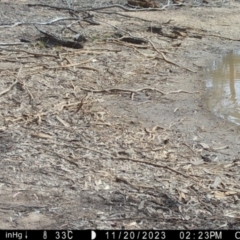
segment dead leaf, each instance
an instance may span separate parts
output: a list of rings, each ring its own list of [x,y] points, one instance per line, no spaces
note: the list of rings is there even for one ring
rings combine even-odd
[[[235,164],[232,163],[224,165],[224,168],[228,168],[233,166]]]
[[[138,207],[138,210],[142,210],[144,207],[145,201],[144,200],[142,201],[141,202]]]
[[[178,191],[179,195],[179,199],[181,202],[182,198],[184,200],[186,200],[186,198],[185,193],[180,190],[181,191]]]
[[[209,144],[204,143],[200,143],[200,145],[204,148],[202,149],[206,149],[206,150],[210,148],[208,145]]]
[[[129,224],[126,226],[132,227],[133,226],[137,226],[139,225],[135,222],[133,222]]]
[[[226,198],[226,196],[224,192],[215,191],[214,196],[219,199]]]
[[[220,177],[217,176],[215,179],[214,183],[210,186],[211,188],[216,189],[221,182],[222,181]]]
[[[53,136],[43,133],[35,133],[30,135],[33,137],[40,138],[48,139],[53,138]]]
[[[107,184],[104,188],[104,190],[109,190],[110,188],[109,184],[108,186]]]
[[[208,174],[214,174],[208,170],[209,169],[203,168],[203,171],[207,173]]]
[[[199,165],[206,163],[201,159],[201,160],[192,161],[190,162],[191,164],[196,166]]]
[[[238,194],[238,192],[232,191],[228,191],[224,193],[226,194],[224,195],[228,196]]]
[[[100,180],[96,180],[95,183],[96,187],[97,186],[102,184],[102,181]]]

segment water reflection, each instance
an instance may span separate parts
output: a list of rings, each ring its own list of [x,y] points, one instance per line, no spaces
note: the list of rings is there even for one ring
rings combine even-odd
[[[240,50],[236,50],[238,51],[233,51],[228,54],[224,56],[218,61],[214,61],[210,67],[207,72],[206,81],[206,91],[207,107],[211,110],[216,114],[235,123],[240,125]]]

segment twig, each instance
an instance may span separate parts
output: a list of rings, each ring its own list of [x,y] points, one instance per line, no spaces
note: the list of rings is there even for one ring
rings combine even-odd
[[[1,25],[0,28],[9,28],[21,25],[36,25],[34,24],[41,25],[49,25],[59,21],[72,20],[82,20],[84,19],[73,17],[60,17],[56,18],[47,22],[19,22],[12,24]]]
[[[26,89],[31,99],[31,101],[35,99],[34,98],[32,94],[29,89],[25,83],[24,81],[23,85]]]
[[[143,161],[138,159],[127,158],[121,157],[113,157],[114,160],[122,160],[135,162],[144,164],[149,165],[160,168],[163,168],[176,173],[176,174],[184,176],[186,178],[190,178],[194,180],[196,182],[198,181],[194,179],[193,178],[182,173],[176,170],[164,165],[157,164],[150,162]]]
[[[143,39],[141,40],[146,41],[150,42],[150,43],[155,50],[160,54],[161,54],[162,57],[166,62],[176,66],[180,68],[182,68],[194,73],[196,73],[196,71],[194,71],[188,68],[181,66],[178,64],[174,62],[173,62],[166,57],[163,52],[161,52],[158,50],[150,39],[142,38],[137,37],[132,35],[131,33],[109,23],[105,22],[102,21],[102,22],[111,26],[118,30],[122,31],[122,32],[126,33],[132,37],[138,39]],[[157,56],[154,58],[158,58]]]
[[[116,178],[116,182],[122,182],[128,185],[137,190],[139,190],[139,187],[132,184],[127,180],[125,178],[118,176]]]
[[[43,66],[49,69],[65,68],[74,67],[75,66],[79,66],[79,65],[87,63],[92,62],[93,58],[89,59],[88,60],[77,63],[74,63],[68,64],[61,66],[51,67],[44,65]]]
[[[134,49],[136,48],[145,49],[150,48],[147,46],[136,44],[128,43],[120,41],[113,39],[115,40],[109,39],[107,39],[108,44],[109,43],[113,43],[118,45],[122,45],[128,47],[130,47]],[[99,45],[101,42],[98,42]],[[106,44],[106,42],[103,43]]]
[[[45,54],[30,52],[25,50],[19,49],[13,49],[1,48],[0,46],[0,50],[3,50],[13,52],[23,52],[31,55],[38,56],[51,57],[58,58],[58,56],[56,55],[49,54]]]
[[[97,90],[93,89],[79,88],[82,90],[92,92],[99,93],[104,92],[108,93],[117,92],[123,92],[136,93],[148,90],[151,91],[155,91],[161,93],[163,95],[171,94],[182,93],[186,93],[190,94],[199,93],[198,91],[194,92],[190,92],[183,90],[171,91],[166,93],[156,88],[152,88],[146,87],[148,88],[136,89],[137,90],[125,89],[117,88],[107,89]]]
[[[8,88],[1,92],[0,95],[1,96],[5,94],[10,91],[13,87],[15,85],[18,83],[18,79],[17,79],[22,69],[22,64],[21,67],[20,67],[18,72],[16,78],[15,82]]]
[[[217,35],[213,34],[204,34],[198,33],[199,35],[204,36],[208,36],[217,37],[228,40],[235,41],[240,41],[240,39],[235,39],[227,37]]]
[[[81,144],[77,144],[77,146],[80,146],[84,148],[95,152],[100,153],[107,156],[112,158],[114,160],[123,160],[135,162],[149,165],[156,167],[163,168],[167,169],[176,173],[185,177],[186,178],[190,178],[188,177],[192,178],[191,177],[184,174],[167,166],[162,165],[144,161],[136,159],[120,157],[117,157],[109,156],[109,154],[106,154],[100,151],[86,147]],[[196,181],[195,179],[192,180]]]
[[[30,22],[25,24],[30,24],[28,25],[32,24],[35,25],[35,24],[40,25],[49,25],[56,22],[60,21],[71,20],[79,20],[77,21],[81,20],[81,18],[71,17],[60,17],[56,18],[47,22]]]
[[[23,208],[21,207],[26,208],[44,208],[48,206],[46,205],[30,205],[16,204],[12,204],[8,202],[4,203],[6,202],[2,202],[0,206],[1,209],[5,209],[20,208],[20,207]]]
[[[27,4],[28,7],[40,6],[41,7],[47,7],[59,10],[66,10],[76,12],[80,12],[95,11],[112,8],[119,8],[127,12],[131,12],[148,11],[161,11],[165,10],[167,5],[162,7],[163,8],[142,8],[134,9],[128,8],[122,5],[118,4],[109,5],[101,7],[91,8],[81,9],[77,9],[62,7],[53,6],[44,4]]]
[[[168,93],[165,93],[155,88],[144,88],[135,90],[127,89],[115,88],[109,89],[95,90],[83,88],[79,88],[82,90],[92,92],[98,93],[105,92],[109,93],[116,92],[124,92],[135,93],[140,92],[145,90],[149,90],[158,92],[162,94],[162,95],[166,95]]]
[[[108,14],[114,14],[129,18],[132,18],[144,21],[149,22],[154,22],[151,20],[149,20],[134,16],[126,15],[121,13],[115,12],[106,12],[102,11],[97,13]]]
[[[150,39],[148,39],[148,40],[154,49],[160,54],[161,54],[161,55],[165,61],[180,68],[182,68],[194,73],[196,73],[196,71],[194,71],[188,68],[181,66],[180,65],[176,63],[171,61],[172,60],[167,59],[165,55],[163,54],[165,53],[163,53],[158,50]],[[159,57],[154,57],[157,58]]]
[[[87,61],[78,63],[64,65],[62,66],[50,67],[46,65],[42,65],[43,68],[48,69],[61,69],[73,67],[78,66],[78,68],[86,69],[88,70],[92,70],[97,72],[101,72],[97,69],[92,67],[83,66],[79,66],[79,65],[84,64],[90,61]]]
[[[0,28],[8,28],[18,26],[24,24],[24,22],[16,22],[18,23],[11,24],[1,25]]]
[[[27,4],[28,7],[33,7],[37,6],[42,7],[47,7],[59,10],[66,10],[71,11],[69,10],[73,11],[75,10],[71,8],[61,7],[53,6],[45,4]]]
[[[7,46],[18,45],[22,45],[24,44],[20,42],[16,43],[6,43],[0,42],[0,46]]]
[[[199,91],[190,92],[188,91],[182,90],[178,90],[176,91],[172,91],[167,93],[167,94],[171,94],[182,93],[186,93],[190,94],[199,93]]]
[[[35,147],[35,149],[39,150],[39,149],[43,150],[41,149],[45,150],[45,151],[57,156],[58,158],[63,159],[71,164],[77,166],[75,167],[79,167],[79,164],[72,159],[68,157],[63,155],[63,154],[58,153],[55,151],[48,148],[42,147]]]

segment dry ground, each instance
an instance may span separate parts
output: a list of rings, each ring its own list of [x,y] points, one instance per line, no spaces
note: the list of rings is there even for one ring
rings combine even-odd
[[[49,229],[119,228],[132,229],[194,229],[199,228],[232,229],[239,228],[240,209],[239,164],[239,127],[225,121],[206,110],[204,103],[204,69],[222,54],[239,47],[240,33],[239,3],[232,3],[232,7],[185,7],[154,12],[125,12],[118,8],[103,11],[118,12],[128,16],[92,11],[95,20],[101,25],[94,25],[84,22],[79,25],[72,20],[60,21],[50,25],[37,25],[40,29],[70,38],[74,34],[65,26],[72,23],[71,29],[84,34],[87,39],[82,50],[58,46],[48,46],[41,42],[22,43],[21,45],[3,45],[3,43],[15,43],[27,38],[32,40],[41,35],[30,22],[45,22],[58,17],[70,17],[69,13],[44,7],[28,7],[27,3],[45,3],[54,5],[56,1],[0,1],[0,141],[0,228]],[[185,28],[184,33],[176,39],[148,31],[149,27],[163,27],[167,32],[176,27]],[[128,36],[130,35],[146,39],[146,44],[133,44],[119,40],[119,35]],[[23,20],[26,24],[12,25]]]

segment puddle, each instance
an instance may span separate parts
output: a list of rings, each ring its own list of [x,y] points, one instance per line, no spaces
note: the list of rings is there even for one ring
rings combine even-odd
[[[225,119],[240,125],[240,50],[232,51],[226,55],[225,55],[219,60],[214,61],[207,71],[206,76],[206,102],[207,108],[217,115]]]

